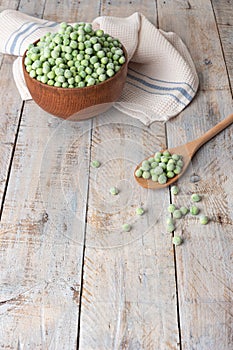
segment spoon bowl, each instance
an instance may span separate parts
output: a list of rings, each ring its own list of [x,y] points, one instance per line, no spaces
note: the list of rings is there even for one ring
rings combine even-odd
[[[135,172],[142,166],[142,162],[137,166],[134,172],[134,176],[136,180],[139,185],[145,188],[152,189],[160,189],[169,186],[175,182],[184,174],[188,167],[193,157],[199,148],[204,144],[223,130],[227,127],[233,123],[233,114],[231,114],[200,137],[192,141],[174,148],[168,149],[171,154],[177,154],[182,156],[184,164],[180,173],[172,178],[168,179],[168,180],[165,184],[161,184],[151,179],[145,179],[141,177],[136,177]],[[146,158],[145,160],[147,160],[154,155]]]

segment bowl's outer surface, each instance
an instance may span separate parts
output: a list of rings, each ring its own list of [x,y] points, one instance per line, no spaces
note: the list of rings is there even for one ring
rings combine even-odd
[[[33,99],[42,109],[51,114],[65,119],[82,120],[90,118],[110,108],[113,103],[118,100],[122,92],[126,80],[127,72],[127,54],[125,48],[124,51],[126,58],[126,62],[116,74],[112,77],[97,85],[81,88],[61,88],[52,86],[42,83],[35,79],[30,77],[29,73],[27,72],[24,64],[24,60],[27,50],[24,54],[23,59],[23,72],[26,84],[30,92]]]

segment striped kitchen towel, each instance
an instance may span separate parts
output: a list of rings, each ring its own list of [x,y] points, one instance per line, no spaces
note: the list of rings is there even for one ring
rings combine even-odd
[[[94,19],[92,24],[95,29],[100,28],[121,41],[127,50],[129,61],[127,80],[124,89],[116,107],[125,113],[140,120],[147,125],[155,121],[166,121],[180,113],[193,99],[198,88],[198,78],[193,61],[186,47],[182,41],[175,33],[162,31],[149,22],[144,15],[137,12],[126,18],[103,16]],[[47,32],[57,32],[59,23],[39,19],[14,10],[5,10],[0,15],[0,52],[20,56],[15,61],[13,67],[13,73],[16,84],[23,100],[31,99],[30,94],[25,85],[21,67],[21,57],[29,44],[38,39]],[[76,21],[82,21],[81,17]]]

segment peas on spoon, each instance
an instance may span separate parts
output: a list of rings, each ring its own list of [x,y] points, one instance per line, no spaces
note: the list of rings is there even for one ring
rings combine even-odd
[[[200,137],[192,141],[185,144],[165,151],[170,153],[172,155],[178,155],[182,157],[183,165],[179,173],[170,178],[168,177],[166,183],[160,183],[157,181],[153,181],[151,176],[148,178],[143,177],[142,165],[151,158],[155,156],[151,156],[142,161],[136,168],[134,172],[134,176],[136,180],[139,185],[145,188],[154,189],[158,189],[166,187],[174,183],[184,174],[188,167],[193,157],[199,148],[227,127],[233,123],[233,113],[205,133]],[[147,170],[148,174],[150,172]],[[139,175],[142,173],[141,177]],[[164,151],[159,152],[163,153]]]

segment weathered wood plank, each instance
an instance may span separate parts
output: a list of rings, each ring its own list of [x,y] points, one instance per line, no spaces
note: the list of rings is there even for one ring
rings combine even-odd
[[[32,101],[26,104],[23,116],[2,216],[1,229],[1,323],[0,331],[1,345],[4,349],[8,346],[16,347],[18,340],[25,349],[53,348],[58,349],[76,349],[80,277],[80,273],[82,262],[82,246],[85,223],[85,196],[87,189],[87,179],[77,186],[76,175],[81,162],[88,161],[89,145],[89,130],[85,131],[88,123],[65,123],[41,111]],[[71,182],[73,187],[68,187]]]
[[[110,16],[125,17],[129,16],[135,12],[138,12],[144,14],[152,23],[156,24],[157,22],[157,18],[156,1],[137,1],[139,0],[134,1],[114,0],[108,1],[110,0],[102,0],[101,7],[101,13],[104,15]]]
[[[233,26],[231,26],[219,25],[219,31],[223,48],[225,60],[229,77],[231,86],[233,90]]]
[[[165,131],[163,123],[154,123],[150,128],[146,127],[140,122],[129,117],[115,110],[111,110],[106,115],[95,119],[93,125],[91,159],[99,159],[102,165],[98,170],[90,169],[89,197],[84,270],[84,283],[82,294],[80,340],[79,349],[179,349],[179,340],[177,318],[173,252],[171,242],[171,235],[164,232],[164,208],[169,202],[168,190],[157,193],[139,188],[133,178],[133,171],[136,164],[147,155],[165,146]],[[141,2],[130,2],[118,7],[122,2],[103,2],[101,14],[123,16],[128,15],[141,8]],[[143,4],[144,14],[152,17],[156,10],[154,3],[148,1]],[[142,217],[135,216],[135,208],[141,205],[145,206],[146,212]],[[109,194],[109,188],[116,185],[121,193],[114,197]],[[125,221],[132,224],[132,230],[128,232],[122,232],[122,225]],[[155,16],[152,22],[157,22]]]
[[[227,350],[232,347],[232,313],[231,309],[233,292],[232,287],[231,259],[232,251],[232,181],[229,175],[232,159],[232,127],[230,127],[205,145],[196,155],[187,173],[178,183],[181,189],[180,195],[172,199],[178,205],[189,205],[191,193],[197,192],[203,195],[203,200],[199,205],[201,212],[206,214],[211,218],[211,222],[206,226],[201,226],[196,218],[188,216],[178,224],[176,234],[181,234],[184,239],[184,244],[176,249],[176,259],[179,300],[179,311],[181,322],[182,350],[196,349],[194,350],[220,349]],[[209,1],[169,2],[159,1],[159,22],[164,24],[164,19],[173,13],[166,27],[178,33],[189,46],[200,76],[200,90],[195,100],[180,115],[167,124],[168,143],[170,147],[189,141],[199,136],[232,112],[232,99],[225,70],[223,57],[214,18]],[[211,61],[208,72],[203,70],[202,62],[204,57],[208,57]],[[199,182],[191,183],[189,177],[196,173],[200,178]],[[191,25],[196,30],[191,33]],[[187,25],[190,20],[190,31]],[[224,91],[220,90],[225,86]]]
[[[79,311],[79,296],[81,281],[81,272],[85,223],[86,200],[88,177],[91,120],[83,123],[64,122],[60,119],[51,116],[41,110],[32,100],[25,104],[16,147],[2,215],[1,230],[1,256],[0,265],[1,269],[0,326],[0,348],[37,349],[57,349],[72,350],[76,349]],[[45,13],[37,8],[37,13],[42,13],[44,17],[54,20],[73,20],[71,14],[77,12],[77,5],[83,14],[82,5],[73,1],[68,11],[63,11],[67,2],[63,1],[61,6],[51,12],[49,6],[45,8]],[[98,14],[92,12],[91,7],[83,19],[89,21]],[[14,104],[8,103],[7,108],[12,112]],[[23,10],[27,12],[26,2]],[[29,12],[33,10],[29,3]]]
[[[15,58],[8,56],[1,56],[0,71],[0,91],[1,111],[0,113],[1,117],[0,140],[0,151],[1,155],[0,162],[0,202],[2,203],[4,193],[11,159],[12,152],[15,140],[17,129],[22,103],[21,99],[15,85],[12,74],[12,65]]]
[[[21,0],[1,0],[0,5],[0,12],[4,11],[2,10],[11,9],[16,9],[14,10],[18,9],[18,8],[20,1]]]
[[[133,175],[133,170],[136,164],[147,155],[164,146],[164,125],[156,122],[149,128],[144,126],[139,122],[116,111],[111,111],[108,115],[95,119],[94,124],[92,142],[92,159],[99,159],[103,165],[97,170],[92,168],[90,174],[88,214],[84,274],[84,286],[82,294],[80,349],[179,349],[178,329],[177,324],[173,252],[171,242],[171,236],[165,232],[164,222],[166,213],[166,207],[169,201],[168,191],[162,191],[157,193],[143,189],[136,185]],[[146,213],[141,217],[137,217],[135,213],[136,206],[144,206]],[[110,196],[109,191],[110,186],[118,186],[120,193],[116,196]],[[122,232],[122,225],[126,221],[132,225],[132,232]]]
[[[20,0],[19,7],[18,5],[18,9],[20,12],[24,12],[27,14],[40,18],[43,16],[44,8],[46,1],[46,0],[29,1],[27,0]]]
[[[70,23],[72,22],[85,21],[90,22],[99,15],[100,1],[82,0],[74,2],[75,1],[66,1],[68,0],[60,1],[57,0],[53,1],[47,1],[45,8],[46,18],[49,20],[54,20],[55,17],[58,22],[61,22],[65,20]]]
[[[158,2],[159,24],[160,28],[166,31],[172,31],[178,34],[182,39],[188,48],[195,63],[200,81],[200,90],[219,89],[228,89],[228,81],[226,73],[226,69],[224,61],[214,16],[210,0],[204,1],[200,0],[180,1],[163,1],[159,0]]]
[[[214,10],[216,16],[216,20],[219,25],[233,25],[233,1],[231,0],[222,0],[220,1],[216,0],[211,0]]]

